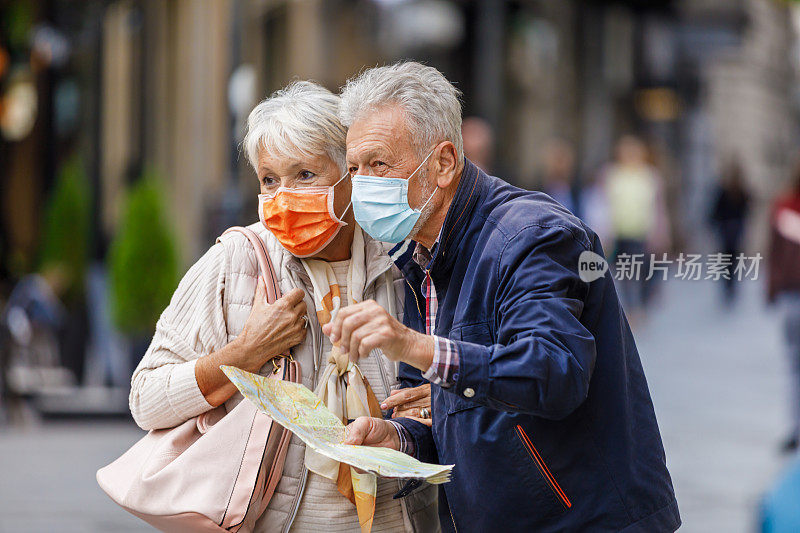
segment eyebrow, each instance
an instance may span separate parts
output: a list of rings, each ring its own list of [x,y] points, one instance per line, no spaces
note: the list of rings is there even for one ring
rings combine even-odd
[[[298,161],[298,162],[292,164],[289,168],[289,172],[294,172],[300,169],[306,169],[318,173],[318,169],[314,165]],[[265,165],[259,165],[259,171],[268,174],[278,174],[273,169]]]
[[[374,147],[376,148],[371,148],[362,154],[358,154],[359,158],[370,160],[380,156],[385,159],[388,154],[388,150],[384,148]],[[346,157],[348,165],[349,164],[353,163],[353,157],[348,153]]]

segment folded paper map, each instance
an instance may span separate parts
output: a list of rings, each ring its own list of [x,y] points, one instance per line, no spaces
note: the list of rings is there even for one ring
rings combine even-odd
[[[440,465],[421,462],[404,453],[388,448],[361,446],[344,444],[346,430],[344,425],[322,402],[314,393],[303,385],[276,379],[272,379],[222,364],[221,369],[247,399],[276,422],[294,433],[308,446],[320,453],[335,460],[383,477],[421,479],[433,484],[448,482],[453,465]]]

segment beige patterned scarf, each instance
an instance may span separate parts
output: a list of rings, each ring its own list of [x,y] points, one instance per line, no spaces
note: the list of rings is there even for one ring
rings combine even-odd
[[[381,417],[379,402],[358,366],[350,362],[347,355],[341,352],[338,346],[334,345],[327,357],[327,365],[320,379],[315,392],[327,407],[345,423],[360,416]],[[370,533],[373,522],[377,487],[376,475],[367,473],[360,473],[348,465],[337,462],[306,447],[305,464],[309,470],[336,483],[338,491],[355,505],[362,533]],[[310,278],[313,289],[316,312],[320,325],[328,323],[342,307],[340,289],[332,268],[325,260],[301,259],[302,263]],[[351,260],[347,275],[349,304],[356,303],[362,300],[366,279],[366,268],[364,242],[362,230],[356,225],[353,239]]]

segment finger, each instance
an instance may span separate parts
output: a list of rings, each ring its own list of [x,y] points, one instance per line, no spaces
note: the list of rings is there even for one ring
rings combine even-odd
[[[359,347],[357,352],[349,352],[349,358],[351,361],[356,362],[360,359],[368,357],[371,351],[378,348],[383,344],[385,337],[380,331],[372,333],[368,335],[360,341]]]
[[[338,341],[340,347],[350,353],[358,353],[358,344],[353,344],[351,337],[357,330],[369,322],[373,318],[367,313],[361,312],[359,313],[352,313],[341,321],[340,332],[340,337]],[[360,339],[365,336],[366,332],[361,332]]]
[[[305,302],[306,301],[301,301],[293,307],[293,312],[294,312],[296,316],[301,317],[307,313],[307,306]]]
[[[340,337],[341,331],[341,324],[342,316],[345,312],[347,308],[343,308],[345,309],[340,309],[336,316],[331,319],[328,323],[323,326],[323,333],[328,336],[332,344],[338,345],[338,341]]]
[[[368,357],[372,348],[363,344],[364,339],[378,332],[380,326],[373,321],[370,317],[367,317],[367,322],[362,324],[353,331],[350,336],[348,353],[353,353],[358,354],[359,358],[363,358]],[[344,339],[342,339],[342,346],[344,346]]]
[[[266,292],[264,280],[261,276],[258,276],[257,281],[256,290],[255,288],[254,306],[264,304],[262,303],[267,303],[266,298]]]
[[[396,406],[394,411],[400,410],[404,410],[416,408],[420,408],[425,407],[430,408],[430,400],[427,398],[419,398]]]
[[[408,418],[414,420],[423,424],[429,427],[432,427],[432,419],[428,418],[429,419],[423,419],[418,417],[412,416],[408,416],[404,418]]]
[[[371,423],[369,417],[361,416],[347,426],[345,432],[345,444],[356,445],[361,445],[365,440],[370,428]]]
[[[421,388],[426,386],[420,387],[398,389],[391,392],[389,397],[385,399],[383,404],[381,405],[382,409],[386,409],[398,406],[429,395],[429,393],[424,390],[420,391]],[[387,407],[383,407],[385,404]]]
[[[305,296],[305,292],[299,288],[295,288],[290,291],[282,296],[280,300],[283,300],[290,308],[294,307],[298,303],[302,302]]]
[[[349,317],[359,313],[370,306],[371,301],[350,305],[339,310],[339,311],[334,319],[330,321],[327,328],[323,328],[323,332],[328,335],[332,343],[338,343],[341,339],[342,333],[341,331],[343,322]]]
[[[420,417],[420,408],[415,408],[401,407],[397,408],[393,411],[392,418],[407,417]]]

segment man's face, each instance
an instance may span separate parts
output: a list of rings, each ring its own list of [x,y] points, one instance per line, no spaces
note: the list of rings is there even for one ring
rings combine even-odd
[[[392,178],[408,179],[421,163],[424,158],[419,156],[408,131],[403,110],[397,106],[384,106],[362,116],[350,126],[347,136],[347,163],[350,174]],[[419,208],[430,196],[432,187],[427,182],[427,170],[424,164],[409,183],[408,201],[412,208]]]

